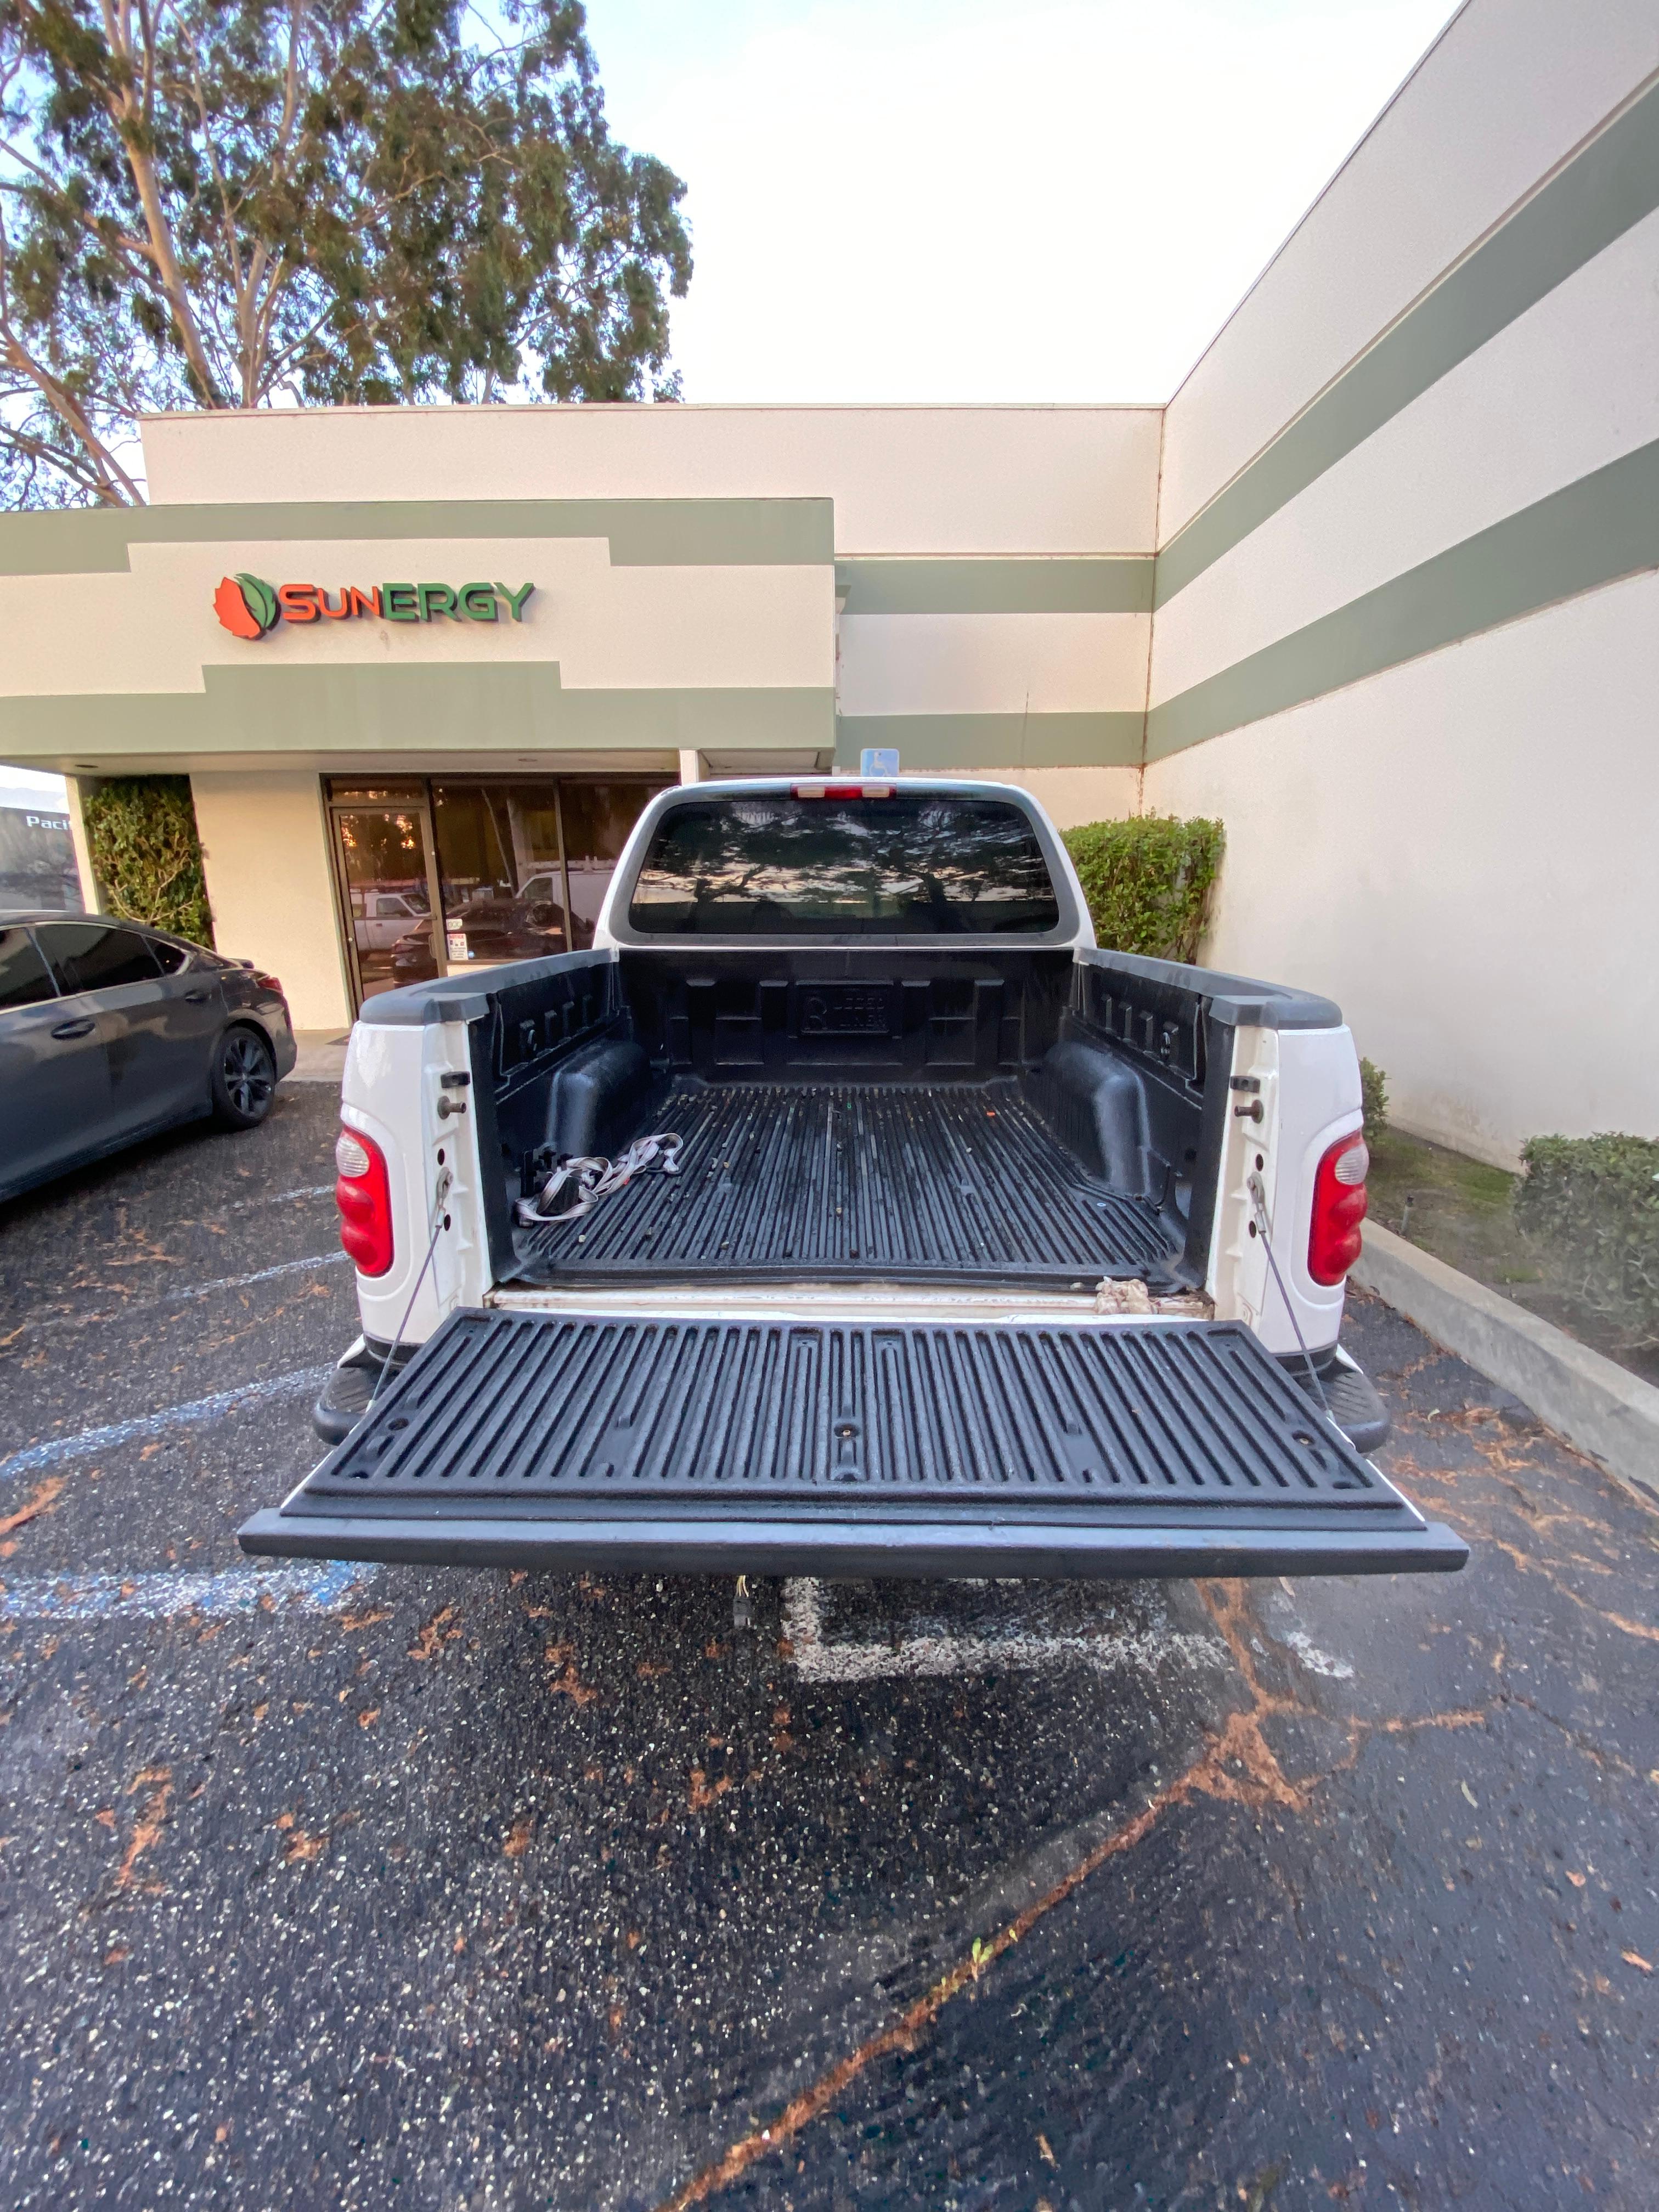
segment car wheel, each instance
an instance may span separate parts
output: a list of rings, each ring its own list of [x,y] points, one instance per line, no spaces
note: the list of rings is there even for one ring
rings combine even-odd
[[[216,1118],[224,1126],[239,1129],[256,1127],[269,1115],[277,1080],[274,1055],[264,1036],[246,1027],[234,1027],[227,1031],[218,1044],[212,1071],[212,1093]]]

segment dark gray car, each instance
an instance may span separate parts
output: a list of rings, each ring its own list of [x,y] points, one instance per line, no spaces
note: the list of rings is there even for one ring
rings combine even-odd
[[[104,916],[0,911],[0,1200],[171,1126],[211,1115],[227,1127],[252,1127],[269,1113],[276,1082],[295,1066],[295,1048],[288,1006],[276,978],[164,933]]]

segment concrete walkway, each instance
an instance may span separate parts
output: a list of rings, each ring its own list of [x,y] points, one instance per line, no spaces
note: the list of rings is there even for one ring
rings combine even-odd
[[[298,1051],[297,1064],[285,1080],[300,1083],[326,1084],[337,1090],[343,1079],[349,1031],[296,1030],[295,1033]]]

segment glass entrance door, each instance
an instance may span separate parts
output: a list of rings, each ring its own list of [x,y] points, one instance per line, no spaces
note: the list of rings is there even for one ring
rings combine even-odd
[[[441,974],[429,816],[423,793],[378,804],[336,804],[330,808],[358,1003],[380,993]]]
[[[662,777],[495,777],[454,775],[331,781],[325,787],[355,1006],[378,993],[446,974],[592,946],[599,908],[623,842],[649,798],[667,786]]]

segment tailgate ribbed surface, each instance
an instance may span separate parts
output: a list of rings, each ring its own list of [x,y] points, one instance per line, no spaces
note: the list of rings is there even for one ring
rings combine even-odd
[[[453,1315],[350,1437],[307,1480],[304,1499],[522,1511],[535,1501],[699,1499],[744,1509],[817,1499],[846,1511],[861,1501],[981,1505],[999,1514],[1030,1506],[1402,1509],[1399,1495],[1328,1425],[1241,1324],[1170,1322],[1130,1326],[908,1325],[527,1316],[471,1312]]]
[[[684,1136],[683,1167],[672,1176],[648,1173],[578,1222],[533,1230],[520,1237],[526,1278],[562,1279],[720,1273],[970,1276],[992,1272],[1014,1279],[1067,1282],[1126,1273],[1164,1282],[1176,1255],[1152,1206],[1089,1179],[1011,1085],[1007,1086],[735,1085],[679,1087],[652,1117],[653,1127]]]

